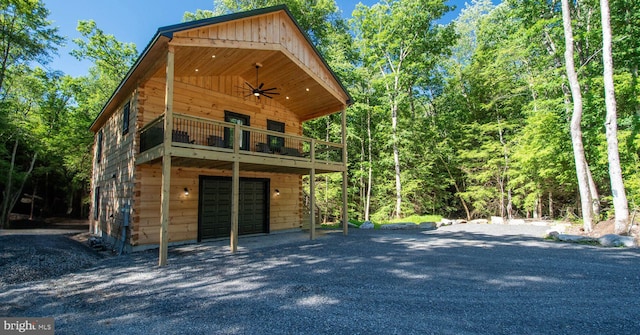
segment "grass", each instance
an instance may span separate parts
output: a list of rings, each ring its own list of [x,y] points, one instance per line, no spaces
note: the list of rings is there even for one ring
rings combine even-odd
[[[437,215],[413,215],[411,216],[399,219],[395,219],[391,220],[387,223],[382,223],[384,224],[393,223],[408,222],[412,222],[416,224],[419,224],[423,222],[437,222],[441,221],[442,217],[443,216]]]
[[[383,225],[397,223],[402,223],[411,222],[417,224],[424,222],[438,222],[442,220],[442,216],[438,215],[414,215],[399,219],[393,219],[388,221],[380,222],[372,222],[374,225],[374,229],[379,229]],[[349,220],[349,222],[359,227],[365,221]]]

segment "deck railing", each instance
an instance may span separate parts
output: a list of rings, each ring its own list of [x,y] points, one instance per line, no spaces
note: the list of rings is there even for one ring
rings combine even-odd
[[[283,133],[252,127],[180,114],[174,114],[172,138],[172,145],[197,149],[225,151],[233,151],[234,147],[233,139],[236,129],[241,132],[240,136],[239,151],[243,154],[288,156],[287,158],[336,163],[342,163],[342,144],[323,141],[295,135]],[[140,132],[140,149],[141,153],[163,143],[164,131],[164,114],[143,127]],[[314,150],[312,155],[312,145]]]

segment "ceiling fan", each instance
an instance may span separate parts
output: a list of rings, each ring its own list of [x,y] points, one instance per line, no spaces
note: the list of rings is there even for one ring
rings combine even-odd
[[[250,83],[245,81],[245,83],[248,87],[247,91],[250,93],[244,96],[248,97],[252,95],[259,99],[261,95],[267,98],[272,99],[274,95],[279,95],[279,92],[274,92],[277,88],[275,87],[263,89],[264,83],[257,84],[259,83],[258,71],[263,65],[260,63],[255,63],[256,73],[256,87],[252,86]]]

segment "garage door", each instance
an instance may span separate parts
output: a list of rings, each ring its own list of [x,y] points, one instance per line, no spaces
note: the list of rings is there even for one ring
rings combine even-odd
[[[201,176],[200,181],[198,240],[230,236],[231,222],[231,193],[232,183],[231,178]],[[257,179],[241,178],[239,188],[239,220],[238,225],[239,235],[261,233],[268,233],[268,201],[269,179]]]

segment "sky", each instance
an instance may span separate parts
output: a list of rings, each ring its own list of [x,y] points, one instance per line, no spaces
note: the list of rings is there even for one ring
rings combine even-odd
[[[135,43],[138,52],[142,52],[156,32],[158,28],[182,22],[184,12],[194,12],[198,9],[212,9],[214,0],[110,0],[106,1],[88,0],[43,0],[50,12],[49,19],[54,27],[58,27],[60,35],[67,37],[66,45],[58,49],[58,53],[46,67],[51,70],[59,70],[74,77],[85,75],[91,65],[89,61],[80,62],[68,53],[76,47],[72,40],[81,36],[76,29],[79,20],[94,20],[99,28],[107,34],[113,34],[118,41]],[[344,18],[349,18],[357,3],[361,2],[368,6],[375,4],[378,0],[336,0]],[[457,7],[455,11],[445,16],[445,21],[453,20],[464,6],[465,0],[449,0],[449,4]]]

